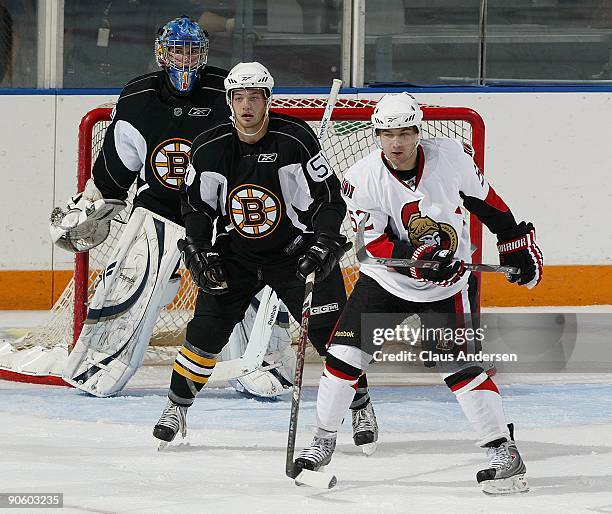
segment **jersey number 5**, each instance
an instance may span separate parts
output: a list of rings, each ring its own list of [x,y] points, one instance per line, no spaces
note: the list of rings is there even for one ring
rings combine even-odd
[[[316,182],[321,182],[327,179],[333,172],[331,167],[323,154],[319,151],[313,158],[309,160],[306,167],[308,172],[312,179]]]

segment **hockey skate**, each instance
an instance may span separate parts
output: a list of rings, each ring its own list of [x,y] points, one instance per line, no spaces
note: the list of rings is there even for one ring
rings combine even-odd
[[[477,481],[482,487],[483,493],[491,495],[498,495],[527,492],[529,489],[528,483],[525,477],[526,467],[518,451],[513,438],[513,425],[509,424],[511,440],[502,442],[499,446],[487,448],[487,454],[490,460],[490,468],[477,472]]]
[[[318,471],[330,463],[334,451],[336,446],[337,433],[333,432],[324,433],[320,428],[315,435],[310,446],[302,450],[295,461],[295,466],[300,469],[304,469],[312,471]]]
[[[180,430],[183,439],[186,435],[186,421],[187,407],[179,405],[169,400],[159,420],[153,430],[153,436],[160,440],[158,450],[163,450],[175,437]]]
[[[359,446],[365,455],[370,456],[375,452],[378,438],[378,429],[377,422],[372,403],[370,401],[364,408],[357,410],[352,410],[352,416],[353,438],[355,445]]]

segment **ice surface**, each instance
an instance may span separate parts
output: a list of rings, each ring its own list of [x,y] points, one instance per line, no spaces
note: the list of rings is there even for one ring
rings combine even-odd
[[[64,492],[64,512],[180,513],[422,513],[560,513],[612,512],[612,377],[603,375],[509,376],[499,378],[509,420],[516,424],[516,438],[527,465],[531,492],[511,497],[485,497],[476,484],[475,474],[486,462],[483,451],[473,445],[474,437],[452,394],[442,385],[373,387],[371,392],[381,429],[379,451],[367,458],[352,444],[348,419],[342,429],[337,450],[329,468],[340,480],[335,490],[321,491],[296,486],[283,474],[290,400],[265,403],[243,398],[231,389],[205,389],[188,414],[188,437],[159,453],[151,431],[165,404],[169,369],[143,369],[120,397],[97,399],[68,388],[0,382],[0,492]],[[314,424],[315,387],[306,387],[301,409],[298,449],[310,441],[308,426]]]
[[[2,442],[1,491],[64,492],[66,512],[237,512],[366,512],[371,513],[444,511],[449,512],[612,512],[612,386],[603,384],[560,386],[515,385],[502,387],[508,416],[517,425],[516,436],[527,465],[532,492],[514,497],[488,497],[479,492],[474,473],[486,462],[483,451],[473,445],[473,436],[450,392],[443,386],[411,387],[375,387],[372,391],[382,434],[378,452],[367,458],[352,444],[349,422],[343,427],[334,459],[328,469],[338,475],[339,485],[329,492],[296,487],[283,473],[290,399],[265,403],[243,398],[229,388],[205,391],[188,413],[188,437],[157,453],[151,430],[165,403],[165,388],[130,387],[119,398],[95,399],[72,389],[0,382],[0,438]],[[306,388],[302,408],[298,448],[310,441],[307,425],[314,423],[315,388]]]

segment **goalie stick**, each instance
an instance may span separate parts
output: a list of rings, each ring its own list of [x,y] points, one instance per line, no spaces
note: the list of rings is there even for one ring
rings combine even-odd
[[[296,485],[307,485],[318,488],[329,489],[336,485],[337,479],[334,475],[320,471],[304,470],[295,465],[294,457],[300,399],[301,393],[306,344],[308,339],[308,330],[315,276],[315,271],[306,276],[305,285],[305,291],[298,343],[296,368],[293,388],[291,409],[286,456],[286,475],[295,480]],[[334,79],[332,85],[323,116],[321,120],[317,136],[320,143],[325,139],[327,132],[327,126],[330,120],[342,82],[338,79]]]
[[[364,239],[365,224],[368,222],[368,216],[364,216],[359,224],[356,236],[356,255],[359,262],[363,264],[377,264],[392,267],[407,267],[437,269],[439,265],[439,261],[409,259],[393,258],[371,257],[367,252]],[[497,272],[504,273],[508,276],[520,273],[520,269],[515,267],[499,265],[468,263],[464,263],[464,267],[469,271],[486,272]]]

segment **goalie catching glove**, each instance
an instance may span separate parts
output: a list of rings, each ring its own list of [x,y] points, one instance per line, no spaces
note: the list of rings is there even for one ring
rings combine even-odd
[[[58,207],[54,208],[50,216],[50,233],[53,243],[65,250],[75,253],[87,251],[99,245],[107,238],[110,231],[110,222],[127,205],[124,201],[117,199],[104,199],[92,180],[89,179],[83,192],[74,196],[68,204],[65,211]]]
[[[195,284],[204,291],[213,295],[225,294],[228,290],[224,272],[222,266],[222,261],[218,252],[214,250],[210,242],[202,241],[195,241],[191,236],[186,236],[186,239],[178,239],[177,246],[182,255],[186,268],[188,268]]]
[[[543,255],[535,240],[535,230],[532,223],[525,223],[524,221],[513,228],[498,234],[498,249],[500,257],[500,264],[507,266],[513,266],[520,269],[520,273],[509,275],[508,280],[513,283],[517,281],[519,285],[525,285],[530,289],[536,286],[540,281],[542,277],[543,267]]]
[[[454,260],[454,253],[450,250],[434,245],[421,245],[414,250],[411,259],[428,260],[439,262],[438,269],[428,268],[409,268],[404,270],[396,269],[401,273],[411,276],[412,278],[425,280],[441,286],[448,287],[460,280],[466,270],[463,261]]]
[[[346,253],[352,247],[352,243],[347,241],[346,237],[341,235],[334,236],[334,237],[321,233],[317,238],[314,243],[299,259],[297,273],[298,278],[305,280],[308,275],[314,271],[316,272],[315,282],[319,282],[325,279]]]

